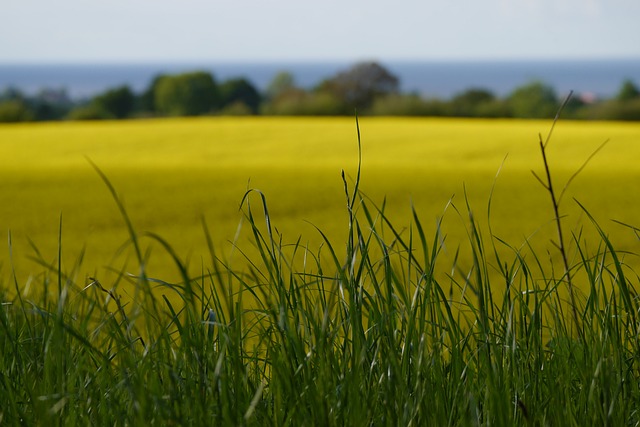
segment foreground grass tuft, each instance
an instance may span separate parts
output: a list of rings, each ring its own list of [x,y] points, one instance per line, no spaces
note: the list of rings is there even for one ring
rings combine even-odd
[[[471,206],[457,212],[465,218],[473,264],[465,269],[456,265],[447,280],[438,279],[435,273],[445,238],[438,230],[429,237],[414,208],[411,226],[400,230],[389,220],[384,203],[375,204],[359,191],[359,171],[353,185],[344,178],[347,226],[344,242],[336,243],[325,237],[323,247],[314,250],[297,241],[285,244],[271,219],[265,194],[252,189],[241,202],[257,258],[247,256],[245,269],[236,269],[217,254],[206,224],[202,225],[211,253],[199,277],[190,277],[185,262],[161,236],[136,231],[115,189],[99,169],[127,225],[139,272],[134,278],[123,271],[113,283],[102,283],[98,276],[80,282],[38,254],[37,260],[46,271],[36,283],[21,283],[16,276],[0,297],[0,422],[4,425],[56,424],[61,425],[406,425],[637,425],[640,421],[640,391],[637,277],[628,267],[598,223],[584,211],[602,240],[586,244],[578,230],[559,244],[564,268],[557,274],[549,274],[548,256],[503,242],[475,220]],[[141,238],[154,240],[169,254],[183,280],[170,284],[147,276],[147,257],[138,244]],[[126,299],[117,292],[124,282],[133,283],[136,292]],[[552,193],[558,226],[561,217]],[[39,288],[27,294],[25,287]]]

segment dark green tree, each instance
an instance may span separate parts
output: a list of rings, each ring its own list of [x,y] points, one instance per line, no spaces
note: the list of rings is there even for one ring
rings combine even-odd
[[[29,100],[29,103],[34,113],[36,121],[55,120],[59,120],[64,118],[74,106],[74,102],[69,97],[65,89],[54,89],[44,88],[37,95]]]
[[[624,102],[640,98],[640,91],[636,85],[630,79],[626,79],[622,84],[620,88],[616,97],[616,100]]]
[[[0,94],[0,101],[9,101],[14,100],[25,101],[26,98],[24,94],[18,89],[14,87],[9,86],[4,89]]]
[[[228,106],[236,105],[243,104],[253,113],[257,113],[262,99],[261,95],[255,87],[247,80],[243,78],[234,79],[228,80],[221,84],[219,88],[221,105],[222,109]]]
[[[117,119],[122,119],[130,116],[134,109],[136,99],[134,94],[128,86],[123,86],[106,91],[102,94],[95,97],[92,102],[96,107],[97,110],[102,110]]]
[[[554,117],[559,106],[557,96],[553,88],[539,81],[535,81],[524,86],[515,89],[509,96],[507,100],[509,107],[513,117],[522,118],[550,118]]]
[[[219,92],[218,87],[213,77],[210,73],[202,71],[188,73],[171,76],[164,76],[159,79],[155,85],[154,92],[154,107],[157,112],[172,116],[192,116],[205,114],[215,111],[219,106]]]
[[[138,97],[137,104],[137,109],[141,112],[154,114],[157,110],[155,104],[155,93],[158,85],[161,80],[167,76],[160,74],[154,77],[149,85],[145,91]]]
[[[15,117],[10,121],[16,121],[15,118],[19,117],[18,121],[31,120],[39,121],[44,120],[56,120],[64,118],[73,106],[73,102],[69,98],[65,89],[50,89],[46,88],[41,90],[36,94],[31,96],[27,96],[18,89],[10,87],[0,91],[0,102],[7,101],[12,101],[2,106],[3,114],[2,120],[9,121],[9,117]]]
[[[347,107],[362,110],[367,108],[372,105],[376,97],[384,96],[397,93],[399,89],[399,79],[385,68],[376,62],[361,62],[347,70],[339,73],[333,77],[322,82],[316,90],[320,92],[329,92],[344,103]]]
[[[482,114],[483,108],[495,102],[496,98],[493,93],[485,89],[472,88],[454,96],[451,101],[451,112],[454,116],[469,117],[479,116]]]

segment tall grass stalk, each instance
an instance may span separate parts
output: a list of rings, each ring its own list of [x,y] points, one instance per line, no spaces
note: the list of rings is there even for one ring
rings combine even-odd
[[[543,140],[542,135],[539,133],[539,142],[545,174],[545,180],[541,179],[536,173],[532,171],[533,174],[549,194],[551,201],[557,233],[557,242],[552,242],[556,247],[560,253],[562,259],[564,270],[564,276],[563,280],[566,284],[569,292],[571,312],[578,332],[581,332],[580,319],[578,315],[577,304],[572,277],[572,271],[570,267],[568,256],[568,248],[565,242],[562,224],[562,217],[560,211],[560,205],[565,192],[570,184],[592,158],[609,142],[605,141],[583,164],[567,181],[560,195],[557,195],[553,182],[549,162],[547,156],[547,147],[550,141],[554,129],[562,111],[571,98],[573,92],[570,92],[560,107],[554,119],[546,139]]]
[[[236,250],[246,258],[237,266],[220,256],[204,220],[202,229],[209,245],[210,259],[202,264],[200,276],[192,277],[187,264],[161,236],[137,232],[114,188],[104,173],[96,168],[112,195],[127,227],[140,274],[132,276],[123,267],[111,284],[98,277],[78,278],[80,260],[67,272],[59,261],[62,250],[62,223],[57,263],[50,263],[34,246],[35,259],[43,272],[30,281],[13,275],[14,292],[2,291],[0,311],[0,423],[4,425],[274,425],[453,425],[638,425],[640,402],[637,275],[631,271],[595,219],[583,208],[601,239],[588,247],[579,229],[557,244],[563,254],[564,272],[558,277],[548,274],[547,261],[525,244],[519,248],[492,235],[491,228],[478,223],[468,202],[463,210],[449,202],[467,223],[468,241],[462,242],[472,254],[473,264],[466,269],[456,264],[447,279],[440,279],[443,215],[431,235],[414,207],[410,226],[401,229],[391,221],[384,202],[376,204],[360,190],[360,156],[357,175],[351,186],[342,172],[347,204],[345,242],[334,243],[318,228],[325,241],[321,248],[306,247],[300,238],[287,244],[270,217],[266,195],[250,189],[241,201],[255,256],[248,255],[239,242]],[[152,242],[167,252],[182,280],[175,284],[150,277],[141,241]],[[544,186],[551,194],[561,240],[560,216],[546,158],[546,144],[542,147],[548,180]],[[570,283],[572,317],[563,314],[562,284]],[[135,286],[134,297],[120,295],[125,283]],[[573,282],[577,276],[585,283],[579,287]],[[578,254],[570,264],[569,250]]]

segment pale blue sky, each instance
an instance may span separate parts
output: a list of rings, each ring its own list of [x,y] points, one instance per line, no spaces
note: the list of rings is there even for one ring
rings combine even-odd
[[[282,0],[99,0],[2,0],[0,34],[0,62],[64,62],[243,61],[399,59],[421,60],[480,59],[601,58],[640,57],[640,0]]]

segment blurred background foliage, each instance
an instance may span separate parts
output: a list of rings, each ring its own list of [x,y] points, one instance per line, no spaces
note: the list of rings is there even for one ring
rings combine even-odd
[[[356,110],[361,115],[394,116],[429,116],[503,118],[552,118],[565,94],[559,95],[553,87],[541,81],[532,81],[516,88],[502,99],[483,87],[472,87],[446,100],[417,94],[400,92],[400,79],[377,62],[360,62],[323,80],[313,88],[303,88],[296,84],[294,76],[286,71],[278,72],[264,91],[260,91],[254,84],[245,78],[235,78],[220,82],[208,71],[196,71],[173,75],[157,75],[142,93],[135,93],[127,86],[112,88],[89,99],[72,100],[63,89],[46,89],[33,96],[28,96],[13,87],[0,92],[0,122],[17,122],[63,120],[106,120],[149,117],[223,115],[335,116],[352,115]],[[623,81],[617,94],[608,100],[575,93],[564,111],[565,118],[591,120],[613,120],[640,121],[640,91],[634,81],[628,79]]]

